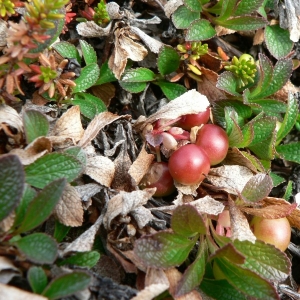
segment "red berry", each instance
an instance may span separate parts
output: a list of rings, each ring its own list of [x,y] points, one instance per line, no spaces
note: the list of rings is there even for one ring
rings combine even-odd
[[[152,196],[157,197],[162,197],[167,196],[171,194],[175,191],[174,181],[169,171],[168,164],[164,162],[154,162],[150,167],[148,172],[147,173],[143,178],[140,183],[140,187],[143,189],[144,188],[152,188],[156,187],[156,191],[154,195]]]
[[[205,177],[208,173],[210,169],[209,159],[205,152],[199,147],[194,144],[188,144],[181,147],[172,154],[169,160],[169,170],[173,178],[178,182],[184,185],[192,185],[200,183]]]
[[[255,236],[260,240],[273,245],[282,251],[286,250],[290,242],[291,234],[291,229],[290,224],[287,218],[271,219],[267,219],[256,216],[254,216],[250,223],[250,226]]]
[[[204,149],[208,156],[210,161],[210,165],[215,165],[219,163],[226,157],[229,145],[228,137],[225,131],[220,127],[216,125],[212,124],[205,124],[198,132],[196,142],[195,144],[199,146]]]
[[[201,112],[197,114],[190,114],[182,116],[180,120],[178,121],[177,126],[182,128],[186,130],[190,130],[192,127],[201,125],[207,123],[210,117],[210,109],[209,107],[203,112]]]

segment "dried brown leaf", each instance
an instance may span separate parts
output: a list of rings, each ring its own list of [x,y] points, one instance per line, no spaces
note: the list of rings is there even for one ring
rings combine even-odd
[[[235,32],[235,30],[232,30],[219,25],[216,25],[215,28],[217,35],[217,36],[221,36],[231,34]]]
[[[148,154],[145,148],[144,144],[137,158],[130,167],[128,171],[129,175],[132,177],[136,184],[139,184],[141,180],[148,171],[149,168],[154,159],[154,155],[152,154]]]
[[[80,22],[76,27],[77,31],[81,36],[88,37],[99,37],[108,36],[110,33],[112,29],[112,22],[109,23],[108,26],[103,28],[98,25],[93,21],[89,21],[85,22]]]
[[[24,149],[18,148],[20,149],[13,149],[10,153],[17,155],[21,161],[23,165],[28,165],[32,163],[40,157],[52,151],[52,144],[50,140],[46,137],[38,137],[33,141]]]
[[[198,199],[194,201],[190,202],[190,205],[193,205],[200,213],[204,213],[212,215],[217,215],[223,211],[225,207],[220,201],[217,201],[210,196],[205,196],[205,197]]]
[[[128,119],[131,117],[128,115],[124,115],[120,116],[112,113],[110,112],[103,112],[98,115],[90,122],[77,146],[79,146],[85,148],[97,135],[101,129],[102,129],[106,126],[119,119]]]
[[[1,50],[6,46],[7,42],[6,38],[8,26],[7,28],[7,22],[5,20],[1,19],[0,20],[0,50]]]
[[[197,184],[191,185],[184,185],[175,181],[174,180],[174,184],[178,191],[185,195],[191,195],[196,196],[197,194],[197,190],[201,183],[201,182]]]
[[[59,222],[67,226],[76,227],[81,226],[83,221],[83,213],[84,213],[81,199],[75,188],[69,184],[67,184],[59,201],[55,207],[54,213]]]
[[[147,202],[152,196],[155,192],[156,188],[147,189],[134,191],[129,193],[121,191],[121,192],[109,200],[106,212],[103,219],[103,223],[106,228],[110,230],[110,225],[113,219],[119,215],[125,216],[132,211],[143,205],[147,203]]]
[[[215,186],[234,195],[238,195],[237,192],[241,192],[248,180],[253,177],[253,173],[247,168],[243,166],[235,165],[226,165],[216,168],[212,168],[206,178]]]
[[[0,299],[13,299],[32,300],[46,300],[49,298],[46,298],[40,295],[34,294],[24,290],[8,285],[7,285],[0,283]]]
[[[0,256],[0,282],[6,284],[14,277],[21,274],[21,270],[20,270],[16,267],[14,265],[12,261],[6,257],[2,256]]]
[[[3,219],[0,223],[0,231],[4,232],[8,232],[10,230],[14,223],[15,217],[15,213],[13,210],[9,215],[4,218],[6,219]]]
[[[264,30],[265,29],[261,28],[257,30],[254,36],[253,41],[253,45],[258,45],[263,43],[265,39],[264,36]]]
[[[136,296],[131,299],[133,300],[151,300],[158,296],[162,293],[168,289],[169,285],[167,285],[163,283],[155,283],[157,284],[152,284],[148,286],[146,286],[143,290],[139,291],[137,295]]]
[[[171,0],[167,2],[164,7],[165,15],[169,18],[170,18],[172,14],[176,11],[179,6],[183,5],[183,1],[181,0]]]
[[[110,105],[111,98],[112,99],[115,95],[115,90],[116,92],[115,86],[111,83],[106,83],[104,84],[103,84],[91,87],[91,89],[94,95],[102,100],[107,107]]]
[[[131,214],[137,223],[137,224],[139,228],[140,229],[144,228],[154,217],[149,209],[148,209],[143,206],[139,206],[141,207],[138,207],[131,212]]]
[[[115,171],[115,166],[113,162],[108,158],[103,156],[95,156],[93,157],[88,157],[87,159],[87,163],[86,168],[84,173],[99,183],[108,187],[110,187],[114,177]]]
[[[249,241],[253,243],[255,242],[256,238],[251,230],[247,219],[240,209],[236,206],[232,200],[229,200],[229,210],[230,214],[231,230],[231,237],[234,239],[232,240],[237,239],[241,241],[245,241],[245,240]]]

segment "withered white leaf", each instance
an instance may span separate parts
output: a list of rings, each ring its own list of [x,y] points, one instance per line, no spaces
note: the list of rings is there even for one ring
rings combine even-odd
[[[139,207],[147,203],[147,202],[152,196],[155,192],[157,188],[150,188],[152,189],[147,189],[134,191],[130,192],[124,192],[122,191],[118,194],[109,200],[106,212],[103,219],[103,223],[106,229],[110,229],[110,225],[113,219],[119,215],[125,216],[132,211]]]
[[[139,36],[139,37],[145,44],[150,50],[151,52],[155,53],[159,53],[159,52],[161,48],[164,44],[161,42],[153,38],[148,35],[143,31],[137,27],[133,26],[131,26],[130,29],[132,32]]]
[[[80,197],[82,201],[86,202],[87,201],[96,194],[102,190],[100,189],[102,189],[100,185],[95,183],[91,183],[87,184],[78,186],[75,186],[75,188]]]
[[[217,201],[210,196],[208,195],[204,197],[191,202],[188,204],[192,205],[197,208],[197,210],[201,213],[206,213],[212,215],[217,215],[221,213],[224,210],[225,206],[219,201]]]
[[[294,42],[298,42],[300,37],[300,21],[299,17],[300,13],[300,5],[299,1],[285,0],[284,3],[286,9],[285,11],[286,15],[283,19],[288,22],[288,26],[290,33],[290,39]]]
[[[147,172],[151,164],[154,159],[154,155],[152,154],[148,154],[146,150],[145,151],[145,146],[144,144],[138,156],[131,166],[130,167],[128,172],[129,174],[137,184],[139,184],[141,180]]]
[[[89,21],[85,22],[80,22],[76,27],[78,34],[85,37],[99,37],[108,36],[110,33],[112,29],[112,22],[111,22],[107,25],[108,26],[103,28],[98,25],[93,21]]]
[[[152,123],[159,119],[173,120],[183,115],[190,114],[194,114],[205,111],[210,104],[206,96],[198,92],[194,89],[192,89],[182,95],[171,101],[162,107],[155,113],[146,119],[138,119],[135,124],[135,127],[140,127],[141,131],[147,124]]]
[[[32,300],[45,300],[49,299],[45,297],[40,295],[34,294],[24,290],[17,288],[13,286],[7,285],[0,283],[0,299],[13,299]]]
[[[52,151],[52,144],[50,140],[46,137],[38,137],[33,141],[24,149],[19,148],[17,149],[13,149],[10,153],[17,155],[21,161],[23,165],[28,165],[32,163],[40,157]]]
[[[132,215],[136,221],[140,229],[144,228],[154,217],[149,209],[148,209],[143,206],[139,206],[131,212]]]
[[[100,215],[94,224],[87,230],[83,233],[75,240],[71,243],[62,251],[61,255],[64,255],[70,252],[84,252],[91,251],[94,243],[95,237],[95,236],[101,225],[103,220],[103,215]]]
[[[60,223],[65,224],[63,225],[74,227],[81,226],[83,221],[83,215],[84,213],[81,199],[75,188],[69,184],[67,184],[59,201],[55,207],[54,212],[55,216],[56,216]]]
[[[192,185],[184,185],[175,181],[174,180],[174,184],[178,191],[185,195],[191,195],[196,196],[197,194],[197,189],[201,183],[199,183]]]
[[[230,215],[231,231],[231,236],[233,240],[236,239],[243,241],[247,240],[253,243],[255,242],[256,238],[252,231],[251,231],[249,223],[246,217],[245,216],[238,207],[234,204],[233,200],[229,200],[229,211]]]
[[[172,14],[176,11],[179,6],[183,5],[183,1],[181,0],[170,0],[165,4],[164,8],[165,14],[168,18],[170,18]]]
[[[86,174],[99,183],[108,187],[110,187],[111,184],[113,180],[115,172],[115,167],[114,163],[108,158],[103,156],[98,155],[100,156],[88,157],[87,159],[87,163],[86,168],[84,174]]]
[[[123,17],[124,13],[120,12],[120,6],[115,2],[111,2],[106,4],[106,9],[109,16],[111,20],[116,19],[121,19]]]
[[[151,300],[158,296],[162,293],[168,289],[169,285],[168,285],[164,283],[155,283],[157,284],[152,284],[148,286],[147,286],[142,290],[138,292],[136,296],[131,299],[133,300]]]
[[[225,165],[217,168],[212,168],[206,178],[215,186],[226,191],[231,194],[238,195],[237,192],[241,192],[248,180],[253,177],[253,173],[247,168],[243,166],[235,165]]]
[[[11,260],[4,256],[0,256],[0,282],[6,284],[14,277],[21,274],[21,270],[20,270],[16,267],[15,266]]]
[[[103,112],[99,114],[98,114],[89,124],[84,133],[81,139],[78,144],[78,146],[85,148],[97,135],[101,129],[102,129],[106,126],[119,119],[128,119],[131,117],[128,115],[124,115],[120,116],[112,113],[110,112]]]
[[[84,130],[82,126],[80,112],[80,108],[78,105],[72,107],[65,112],[57,121],[53,129],[50,134],[49,138],[55,146],[58,140],[65,139],[71,139],[73,142],[73,144],[76,144],[82,137],[84,133]],[[56,146],[64,148],[66,146],[63,144],[59,144]]]
[[[11,127],[16,129],[17,133],[13,134],[16,135],[16,139],[21,139],[23,135],[24,131],[23,127],[23,123],[22,119],[15,109],[5,104],[0,104],[0,130],[4,129],[5,125],[7,125]]]
[[[0,50],[1,50],[6,46],[7,42],[6,38],[8,26],[7,28],[7,22],[2,19],[0,19]]]

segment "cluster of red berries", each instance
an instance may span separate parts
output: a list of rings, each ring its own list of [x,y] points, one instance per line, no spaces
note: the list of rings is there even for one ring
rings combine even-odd
[[[174,180],[179,183],[185,185],[195,185],[200,183],[208,173],[211,166],[219,164],[225,157],[227,153],[229,145],[228,137],[225,131],[219,126],[212,124],[205,124],[209,121],[210,115],[210,107],[205,111],[197,114],[185,115],[175,125],[185,130],[191,130],[192,127],[198,126],[202,126],[198,131],[195,144],[190,143],[182,146],[172,153],[168,163],[162,162],[156,162],[152,164],[148,173],[143,179],[141,183],[141,187],[156,187],[157,190],[154,196],[160,197],[170,195],[174,190]]]

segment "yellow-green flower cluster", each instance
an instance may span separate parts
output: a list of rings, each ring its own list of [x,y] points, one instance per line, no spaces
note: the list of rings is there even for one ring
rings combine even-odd
[[[182,54],[181,58],[182,60],[189,59],[196,60],[200,58],[202,56],[208,53],[208,44],[203,44],[200,42],[185,42],[187,43],[177,45],[177,50]]]
[[[14,14],[15,12],[14,7],[15,7],[14,3],[9,0],[1,0],[0,3],[0,16],[3,17],[8,16],[6,15]]]
[[[100,25],[104,25],[108,23],[110,20],[110,18],[106,9],[106,4],[104,0],[102,0],[98,3],[97,7],[94,8],[95,14],[93,18],[96,23]]]

